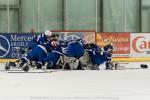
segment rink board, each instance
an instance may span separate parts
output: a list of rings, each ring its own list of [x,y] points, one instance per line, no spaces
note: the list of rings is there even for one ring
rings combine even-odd
[[[124,33],[126,32],[118,33],[113,32],[97,33],[93,32],[95,31],[90,31],[86,30],[86,31],[79,30],[73,31],[56,31],[54,32],[60,34],[60,36],[59,40],[68,40],[77,39],[81,38],[89,42],[93,42],[100,46],[103,46],[111,43],[112,45],[113,43],[114,49],[113,57],[112,61],[117,62],[150,62],[150,40],[150,34],[148,33]],[[0,49],[0,62],[13,61],[17,60],[15,59],[21,57],[21,54],[17,52],[15,52],[15,47],[19,47],[18,46],[22,47],[26,47],[31,44],[30,43],[30,42],[35,34],[24,33],[20,34],[16,33],[2,34],[1,32],[0,36],[0,40],[1,46],[2,46],[4,47],[4,51]],[[5,52],[6,51],[8,52]]]
[[[112,58],[112,62],[150,62],[150,58]],[[17,59],[0,59],[0,63],[3,63],[9,61],[15,62]]]

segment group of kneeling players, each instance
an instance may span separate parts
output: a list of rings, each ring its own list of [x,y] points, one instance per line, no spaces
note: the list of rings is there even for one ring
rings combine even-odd
[[[32,46],[30,50],[28,51],[26,55],[18,60],[18,65],[14,67],[16,67],[25,71],[29,71],[29,70],[33,64],[31,63],[35,61],[34,66],[36,69],[61,69],[80,70],[99,70],[104,69],[102,70],[109,69],[111,70],[112,68],[111,60],[113,51],[113,46],[110,44],[107,45],[103,47],[100,47],[93,43],[89,43],[81,39],[73,40],[58,40],[59,36],[58,34],[53,33],[50,31],[45,31],[45,32],[41,34],[34,38],[32,42]],[[5,69],[10,69],[10,63],[8,64],[7,62]]]

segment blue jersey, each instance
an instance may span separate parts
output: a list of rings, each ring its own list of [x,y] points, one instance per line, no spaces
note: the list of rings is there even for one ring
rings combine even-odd
[[[42,49],[40,48],[42,47],[36,46],[31,50],[33,51],[29,52],[26,58],[30,60],[31,61],[36,61],[42,63],[42,61],[47,55],[47,53]]]
[[[68,46],[68,41],[60,41],[62,40],[58,41],[58,45],[61,47],[61,51],[65,56],[67,54]]]
[[[47,40],[46,35],[42,34],[41,34],[37,37],[37,43],[41,45],[44,45]]]
[[[84,49],[81,43],[79,42],[71,42],[73,43],[69,43],[67,52],[67,56],[72,57],[78,58],[79,60],[80,56],[81,58],[84,53]]]
[[[55,48],[50,52],[48,54],[43,60],[43,62],[42,60],[43,64],[47,62],[49,66],[47,67],[50,68],[55,68],[56,67],[56,63],[57,63],[61,55],[62,56],[63,56],[62,47],[64,45],[60,44],[57,44],[56,48]]]
[[[101,47],[96,46],[95,48],[89,48],[87,49],[90,57],[91,57],[91,62],[96,65],[100,65],[104,63],[105,62],[107,62],[111,60],[111,56],[108,55],[106,51],[103,51],[99,48]]]
[[[84,51],[83,48],[79,42],[75,41],[58,41],[57,44],[56,48],[53,49],[51,53],[50,51],[47,56],[43,59],[43,63],[47,62],[49,66],[47,67],[52,68],[56,67],[56,63],[57,63],[60,57],[61,56],[66,55],[70,57],[74,57],[79,58],[82,56]]]
[[[37,38],[37,46],[41,47],[45,52],[50,52],[52,49],[51,41],[48,41],[46,37],[46,35],[42,34],[40,34]]]
[[[63,54],[69,57],[71,57],[80,58],[84,53],[83,42],[82,44],[83,40],[82,39],[78,39],[78,40],[62,41],[59,41],[60,46],[61,44]]]
[[[31,49],[33,49],[36,45],[37,47],[37,37],[38,36],[34,35],[32,40],[31,43],[32,44],[30,48]]]
[[[29,52],[26,58],[32,61],[36,61],[42,64],[43,59],[47,56],[48,52],[50,52],[52,50],[52,46],[50,41],[47,41],[47,39],[45,35],[44,34],[40,34],[37,38],[38,39],[34,39],[37,40],[36,43],[36,44],[32,50],[33,51]]]

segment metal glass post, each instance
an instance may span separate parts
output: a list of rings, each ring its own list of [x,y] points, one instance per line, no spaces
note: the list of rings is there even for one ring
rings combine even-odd
[[[10,25],[9,16],[9,12],[10,14],[9,7],[9,0],[7,0],[7,25],[8,23],[7,27],[7,31],[9,34],[10,30],[9,23]]]
[[[98,24],[97,26],[98,18],[98,13],[97,15],[98,11],[97,13],[98,7],[97,3],[98,5],[98,0],[96,0],[96,32],[98,32]]]
[[[39,0],[37,0],[37,26],[38,32],[40,32],[39,28],[39,24],[40,22],[39,23],[40,19],[40,10],[39,12],[40,9]]]
[[[124,20],[125,26],[124,25],[125,30],[124,30],[126,33],[126,23],[127,25],[126,18],[126,0],[124,0],[124,16],[125,16]]]

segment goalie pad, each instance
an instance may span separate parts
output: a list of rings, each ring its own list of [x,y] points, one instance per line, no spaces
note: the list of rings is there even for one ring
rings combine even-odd
[[[79,59],[81,63],[81,65],[83,65],[87,66],[88,65],[90,60],[89,61],[90,58],[88,53],[85,49],[83,56],[79,58]]]
[[[73,57],[69,57],[64,55],[64,62],[63,69],[65,69],[66,64],[69,64],[70,69],[73,70],[77,69],[79,65],[79,60],[77,58]]]
[[[87,70],[93,70],[94,69],[92,64],[90,58],[89,54],[87,50],[85,50],[83,56],[79,58],[81,65],[82,69]]]

